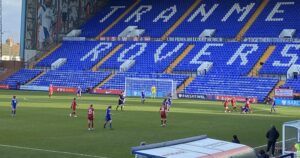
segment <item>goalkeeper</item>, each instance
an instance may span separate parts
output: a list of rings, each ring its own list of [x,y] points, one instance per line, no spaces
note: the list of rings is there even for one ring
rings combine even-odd
[[[151,88],[152,98],[156,98],[156,92],[157,90],[155,85],[154,84]]]

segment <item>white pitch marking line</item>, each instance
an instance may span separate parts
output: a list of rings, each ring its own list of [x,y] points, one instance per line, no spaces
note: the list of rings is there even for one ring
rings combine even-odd
[[[266,145],[262,145],[260,146],[254,147],[254,149],[262,148],[263,147],[268,146]],[[287,139],[286,141],[290,141],[295,139],[297,138],[289,138],[291,139]],[[276,144],[281,143],[284,141],[279,141],[277,142],[276,143]]]
[[[86,157],[101,158],[108,158],[106,157],[99,156],[84,154],[77,153],[67,152],[59,151],[51,150],[43,149],[35,148],[25,147],[10,145],[0,144],[0,147],[14,148],[19,149],[30,150],[37,151],[48,152],[61,154],[70,155],[79,156]]]

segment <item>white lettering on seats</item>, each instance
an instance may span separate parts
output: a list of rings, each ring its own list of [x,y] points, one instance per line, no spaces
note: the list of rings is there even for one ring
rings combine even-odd
[[[275,14],[280,13],[284,13],[284,10],[280,10],[279,8],[283,5],[293,5],[296,3],[294,2],[277,2],[273,9],[267,17],[265,21],[284,21],[284,19],[282,18],[274,18]]]
[[[126,48],[120,55],[117,60],[119,62],[125,62],[127,60],[132,60],[139,56],[143,53],[145,52],[145,48],[147,47],[147,43],[134,43],[136,44],[132,44],[129,48]],[[127,59],[124,59],[125,56],[129,51],[134,49],[135,47],[139,47],[139,51],[135,53],[135,54],[131,56]]]
[[[258,44],[242,44],[238,49],[236,52],[230,59],[227,63],[227,65],[231,65],[235,62],[238,57],[241,57],[239,58],[243,61],[239,64],[242,65],[246,65],[248,62],[247,56],[258,50]],[[245,52],[243,52],[245,48],[249,48],[250,47],[251,49]]]
[[[95,60],[99,58],[98,57],[99,53],[103,52],[111,48],[112,47],[112,43],[100,43],[97,45],[84,56],[79,60],[81,61],[85,61],[88,57],[93,56],[91,60],[92,61],[97,61]]]
[[[211,9],[207,12],[206,12],[205,8],[206,4],[202,4],[190,17],[190,18],[186,21],[191,22],[201,13],[201,17],[202,15],[203,17],[201,20],[201,22],[205,22],[215,10],[219,5],[220,4],[214,4]]]
[[[207,52],[207,49],[211,47],[221,47],[225,44],[219,43],[207,43],[209,44],[205,44],[205,45],[198,53],[190,62],[190,64],[202,64],[203,61],[198,61],[199,59],[202,55],[206,55],[210,56],[211,54],[211,52]]]
[[[184,43],[180,43],[171,51],[167,52],[167,54],[163,56],[160,57],[161,54],[163,49],[168,45],[167,43],[163,43],[156,51],[156,53],[154,55],[154,59],[155,63],[160,62],[168,57],[169,57],[180,50],[184,45]]]
[[[120,9],[122,9],[126,7],[124,6],[111,6],[111,10],[112,9],[107,15],[102,18],[99,22],[102,23],[104,22],[116,12]]]
[[[168,22],[171,18],[171,17],[175,15],[177,11],[177,8],[175,4],[174,6],[173,6],[162,11],[153,21],[154,22],[158,22],[160,18],[161,19],[164,19],[163,22]],[[165,15],[166,13],[170,12],[169,14]]]
[[[140,22],[141,18],[142,15],[148,12],[152,9],[152,5],[141,5],[134,13],[125,20],[125,22],[129,22],[134,18],[135,18],[134,22]]]
[[[223,18],[221,21],[224,22],[226,22],[228,19],[233,13],[234,12],[236,11],[238,14],[242,12],[243,12],[243,13],[238,20],[239,21],[243,21],[245,18],[249,13],[255,5],[255,3],[251,3],[245,7],[241,8],[239,3],[235,3],[231,9],[227,13]]]
[[[281,63],[281,61],[274,61],[272,65],[275,66],[287,67],[291,66],[291,65],[296,63],[298,59],[299,58],[297,54],[288,54],[289,50],[292,48],[297,49],[295,50],[300,50],[300,44],[286,44],[282,51],[281,52],[282,57],[285,58],[291,58],[289,62],[287,63]]]

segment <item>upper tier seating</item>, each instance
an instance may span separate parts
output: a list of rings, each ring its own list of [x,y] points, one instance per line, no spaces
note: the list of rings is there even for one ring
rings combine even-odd
[[[75,87],[75,88],[79,86],[84,90],[88,88],[93,88],[103,81],[105,79],[111,74],[107,72],[101,72],[81,71],[71,71],[73,70],[66,71],[60,70],[56,70],[54,71],[50,71],[33,82],[29,85],[38,86],[48,86],[51,84],[54,86],[71,87]]]
[[[139,78],[144,79],[142,78],[153,79],[171,79],[177,82],[177,87],[183,83],[188,77],[187,75],[179,75],[163,74],[159,74],[141,73],[118,73],[110,80],[101,87],[99,88],[106,89],[125,90],[125,79],[126,77],[133,78]]]
[[[236,42],[218,43],[208,43],[200,42],[195,44],[195,46],[189,54],[175,67],[174,71],[189,72],[197,72],[198,67],[205,61],[213,62],[212,69],[207,73],[212,74],[219,74],[228,75],[232,74],[237,75],[247,75],[260,58],[267,48],[268,44],[264,43],[240,43]]]
[[[121,64],[125,62],[126,59],[135,60],[135,63],[132,68],[129,69],[130,72],[141,72],[146,73],[150,72],[155,73],[160,73],[167,69],[167,68],[171,63],[173,61],[181,54],[188,45],[183,43],[173,42],[169,42],[165,43],[161,42],[126,42],[122,48],[102,65],[101,64],[100,69],[119,69]]]
[[[285,43],[277,43],[276,46],[276,48],[272,54],[263,66],[259,73],[262,74],[275,74],[286,75],[288,70],[292,64],[300,64],[300,60],[298,60],[300,55],[300,44],[294,43],[287,44]]]
[[[117,42],[109,42],[89,41],[64,41],[61,47],[56,50],[51,54],[36,65],[38,67],[51,67],[51,64],[60,58],[67,58],[67,62],[58,69],[63,70],[89,70],[95,65],[104,57],[114,48],[117,46]]]
[[[93,17],[84,24],[81,29],[82,29],[81,36],[83,37],[92,38],[97,36],[102,31],[106,28],[124,12],[134,1],[132,0],[111,0],[113,1],[109,1],[109,2],[105,8],[104,8]]]
[[[184,3],[180,0],[144,0],[137,6],[126,16],[116,25],[108,32],[104,35],[111,37],[116,37],[129,26],[138,26],[138,29],[144,29],[145,33],[141,36],[150,37],[154,37],[159,38],[178,20],[191,5],[195,1],[191,0],[185,0]]]
[[[285,29],[297,29],[296,34],[297,37],[300,37],[300,18],[299,14],[300,2],[299,0],[269,0],[269,4],[267,6],[251,27],[246,34],[247,37],[278,37],[282,30]]]
[[[198,37],[206,29],[217,29],[213,37],[234,38],[258,8],[262,1],[263,0],[233,0],[222,2],[219,0],[202,0],[201,2],[183,22],[171,33],[170,37]],[[180,0],[143,0],[136,7],[103,36],[116,37],[129,26],[137,26],[138,29],[144,29],[145,31],[142,36],[160,38],[192,5],[194,1],[192,0],[185,0],[185,4]],[[262,12],[254,22],[245,35],[247,37],[278,37],[283,29],[296,29],[296,37],[300,37],[300,16],[293,16],[298,14],[300,6],[300,1],[294,0],[284,1],[286,0],[270,0]],[[85,23],[82,27],[82,31],[81,36],[88,37],[88,38],[95,37],[106,28],[131,6],[136,1],[132,0],[127,1],[121,0],[115,0],[109,2],[107,6],[103,9],[95,16]]]
[[[212,75],[208,75],[206,76],[200,76],[196,77],[194,81],[187,87],[184,90],[185,93],[194,94],[209,95],[232,96],[257,97],[258,101],[263,101],[267,96],[278,81],[277,79],[267,78],[254,78],[234,76],[222,76]]]
[[[12,88],[16,88],[17,84],[20,83],[18,84],[22,85],[28,82],[34,78],[35,77],[39,75],[39,74],[43,71],[39,70],[22,69],[12,75],[6,79],[0,82],[0,84],[4,84],[8,85]]]
[[[206,29],[216,29],[214,37],[234,38],[246,23],[261,3],[261,0],[231,0],[227,1],[213,0],[203,0],[175,31],[170,35],[173,37],[199,37],[202,32]]]

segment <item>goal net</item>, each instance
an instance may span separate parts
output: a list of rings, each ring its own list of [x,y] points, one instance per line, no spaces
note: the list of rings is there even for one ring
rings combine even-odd
[[[295,149],[294,145],[298,142],[300,141],[300,132],[296,125],[295,125],[296,123],[300,124],[298,123],[300,122],[292,121],[289,123],[284,123],[283,128],[283,132],[282,134],[283,138],[282,143],[282,148],[283,154],[293,153],[296,152]],[[293,122],[294,124],[292,124]]]
[[[174,99],[177,99],[176,88],[177,86],[176,81],[169,79],[164,79],[136,78],[125,78],[125,92],[126,96],[141,96],[141,92],[144,91],[147,98],[152,96],[151,88],[154,86],[156,87],[156,97],[166,97],[170,95],[172,95],[173,100]]]

